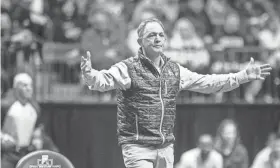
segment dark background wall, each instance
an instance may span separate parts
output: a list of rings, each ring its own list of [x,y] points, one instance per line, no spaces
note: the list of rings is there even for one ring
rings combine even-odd
[[[121,152],[117,144],[116,129],[116,105],[110,104],[87,105],[83,104],[60,104],[46,103],[41,105],[43,112],[43,119],[46,124],[47,130],[63,154],[67,156],[72,161],[76,168],[124,168]],[[177,105],[177,116],[175,134],[176,134],[175,153],[175,164],[179,159],[181,154],[185,151],[194,147],[198,136],[203,133],[210,133],[214,136],[220,121],[225,118],[233,118],[239,123],[243,143],[247,148],[249,153],[250,161],[251,162],[256,153],[264,146],[268,135],[271,131],[276,130],[280,120],[280,105],[213,105],[194,104],[190,105]]]

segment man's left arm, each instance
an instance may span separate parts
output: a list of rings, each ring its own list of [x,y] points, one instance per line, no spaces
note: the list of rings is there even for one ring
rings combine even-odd
[[[222,74],[217,75],[217,74],[208,75],[204,75],[193,72],[179,65],[180,71],[180,89],[183,90],[188,90],[203,93],[208,93],[225,92],[230,91],[240,86],[240,84],[246,83],[250,81],[257,80],[264,80],[266,76],[270,75],[271,67],[269,64],[260,65],[255,65],[253,58],[251,58],[251,60],[246,69],[236,73]]]

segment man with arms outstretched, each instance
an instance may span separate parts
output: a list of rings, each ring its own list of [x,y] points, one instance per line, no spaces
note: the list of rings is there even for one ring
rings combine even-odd
[[[192,72],[176,63],[173,62],[163,54],[163,46],[166,41],[166,37],[163,24],[157,19],[149,19],[142,22],[139,26],[137,32],[139,37],[138,42],[141,47],[137,55],[113,65],[110,69],[98,71],[92,68],[91,63],[90,53],[87,51],[87,57],[82,57],[81,64],[82,75],[86,83],[91,90],[105,91],[117,89],[117,101],[118,115],[117,119],[118,125],[118,141],[121,146],[125,165],[128,168],[172,168],[174,160],[173,144],[175,139],[173,132],[176,109],[176,97],[180,90],[187,90],[205,93],[225,92],[235,89],[241,84],[255,80],[262,80],[270,74],[271,67],[267,64],[259,66],[255,65],[252,57],[246,69],[236,73],[221,75],[203,75]]]

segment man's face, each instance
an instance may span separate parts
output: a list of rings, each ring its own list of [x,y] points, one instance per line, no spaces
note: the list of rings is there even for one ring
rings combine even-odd
[[[178,27],[181,37],[184,39],[192,38],[195,34],[195,29],[194,31],[193,25],[190,24],[193,24],[188,22],[188,21],[183,20],[178,23]]]
[[[207,154],[212,151],[213,147],[212,143],[210,142],[206,142],[204,143],[199,145],[200,150],[201,148],[201,153],[203,154]]]
[[[222,132],[222,136],[225,141],[232,143],[234,142],[237,136],[237,131],[235,125],[231,124],[229,124],[225,126]]]
[[[204,7],[204,5],[205,5],[203,0],[192,0],[188,1],[188,3],[192,10],[198,13],[202,11]]]
[[[63,5],[62,10],[67,17],[69,17],[73,16],[75,9],[74,2],[70,1],[68,1]]]
[[[147,23],[145,29],[144,27],[142,42],[141,46],[143,47],[146,53],[151,54],[158,54],[162,52],[166,38],[164,31],[162,27],[159,23],[155,22],[149,22],[151,23]]]
[[[102,13],[98,13],[94,14],[95,15],[89,17],[89,23],[93,25],[94,25],[95,29],[101,32],[103,32],[108,31],[109,27],[109,19],[106,14]]]
[[[200,140],[198,147],[199,147],[200,151],[200,156],[202,160],[206,160],[208,158],[209,154],[213,149],[213,143],[211,138],[209,137],[202,137]]]
[[[18,87],[17,85],[17,89],[19,93],[23,98],[28,99],[32,98],[33,92],[32,81],[27,80],[25,81],[19,82]]]
[[[239,17],[236,15],[232,14],[231,16],[230,14],[226,20],[226,22],[224,26],[225,31],[229,33],[233,33],[239,30],[240,22]]]

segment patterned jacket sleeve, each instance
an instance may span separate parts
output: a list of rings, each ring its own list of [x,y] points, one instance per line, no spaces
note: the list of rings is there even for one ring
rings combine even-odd
[[[86,73],[82,74],[82,77],[85,82],[88,86],[90,90],[94,90],[98,91],[103,92],[116,89],[120,89],[124,90],[130,88],[131,83],[131,79],[130,79],[127,66],[123,62],[119,62],[111,67],[110,69],[106,70],[102,70],[100,71],[93,69],[88,73]]]
[[[247,75],[245,71],[241,71],[237,73],[221,74],[217,75],[217,74],[208,75],[204,75],[193,72],[179,65],[180,71],[180,89],[183,90],[188,90],[202,93],[206,93],[225,92],[230,91],[238,87],[242,84],[248,82],[249,82]]]

